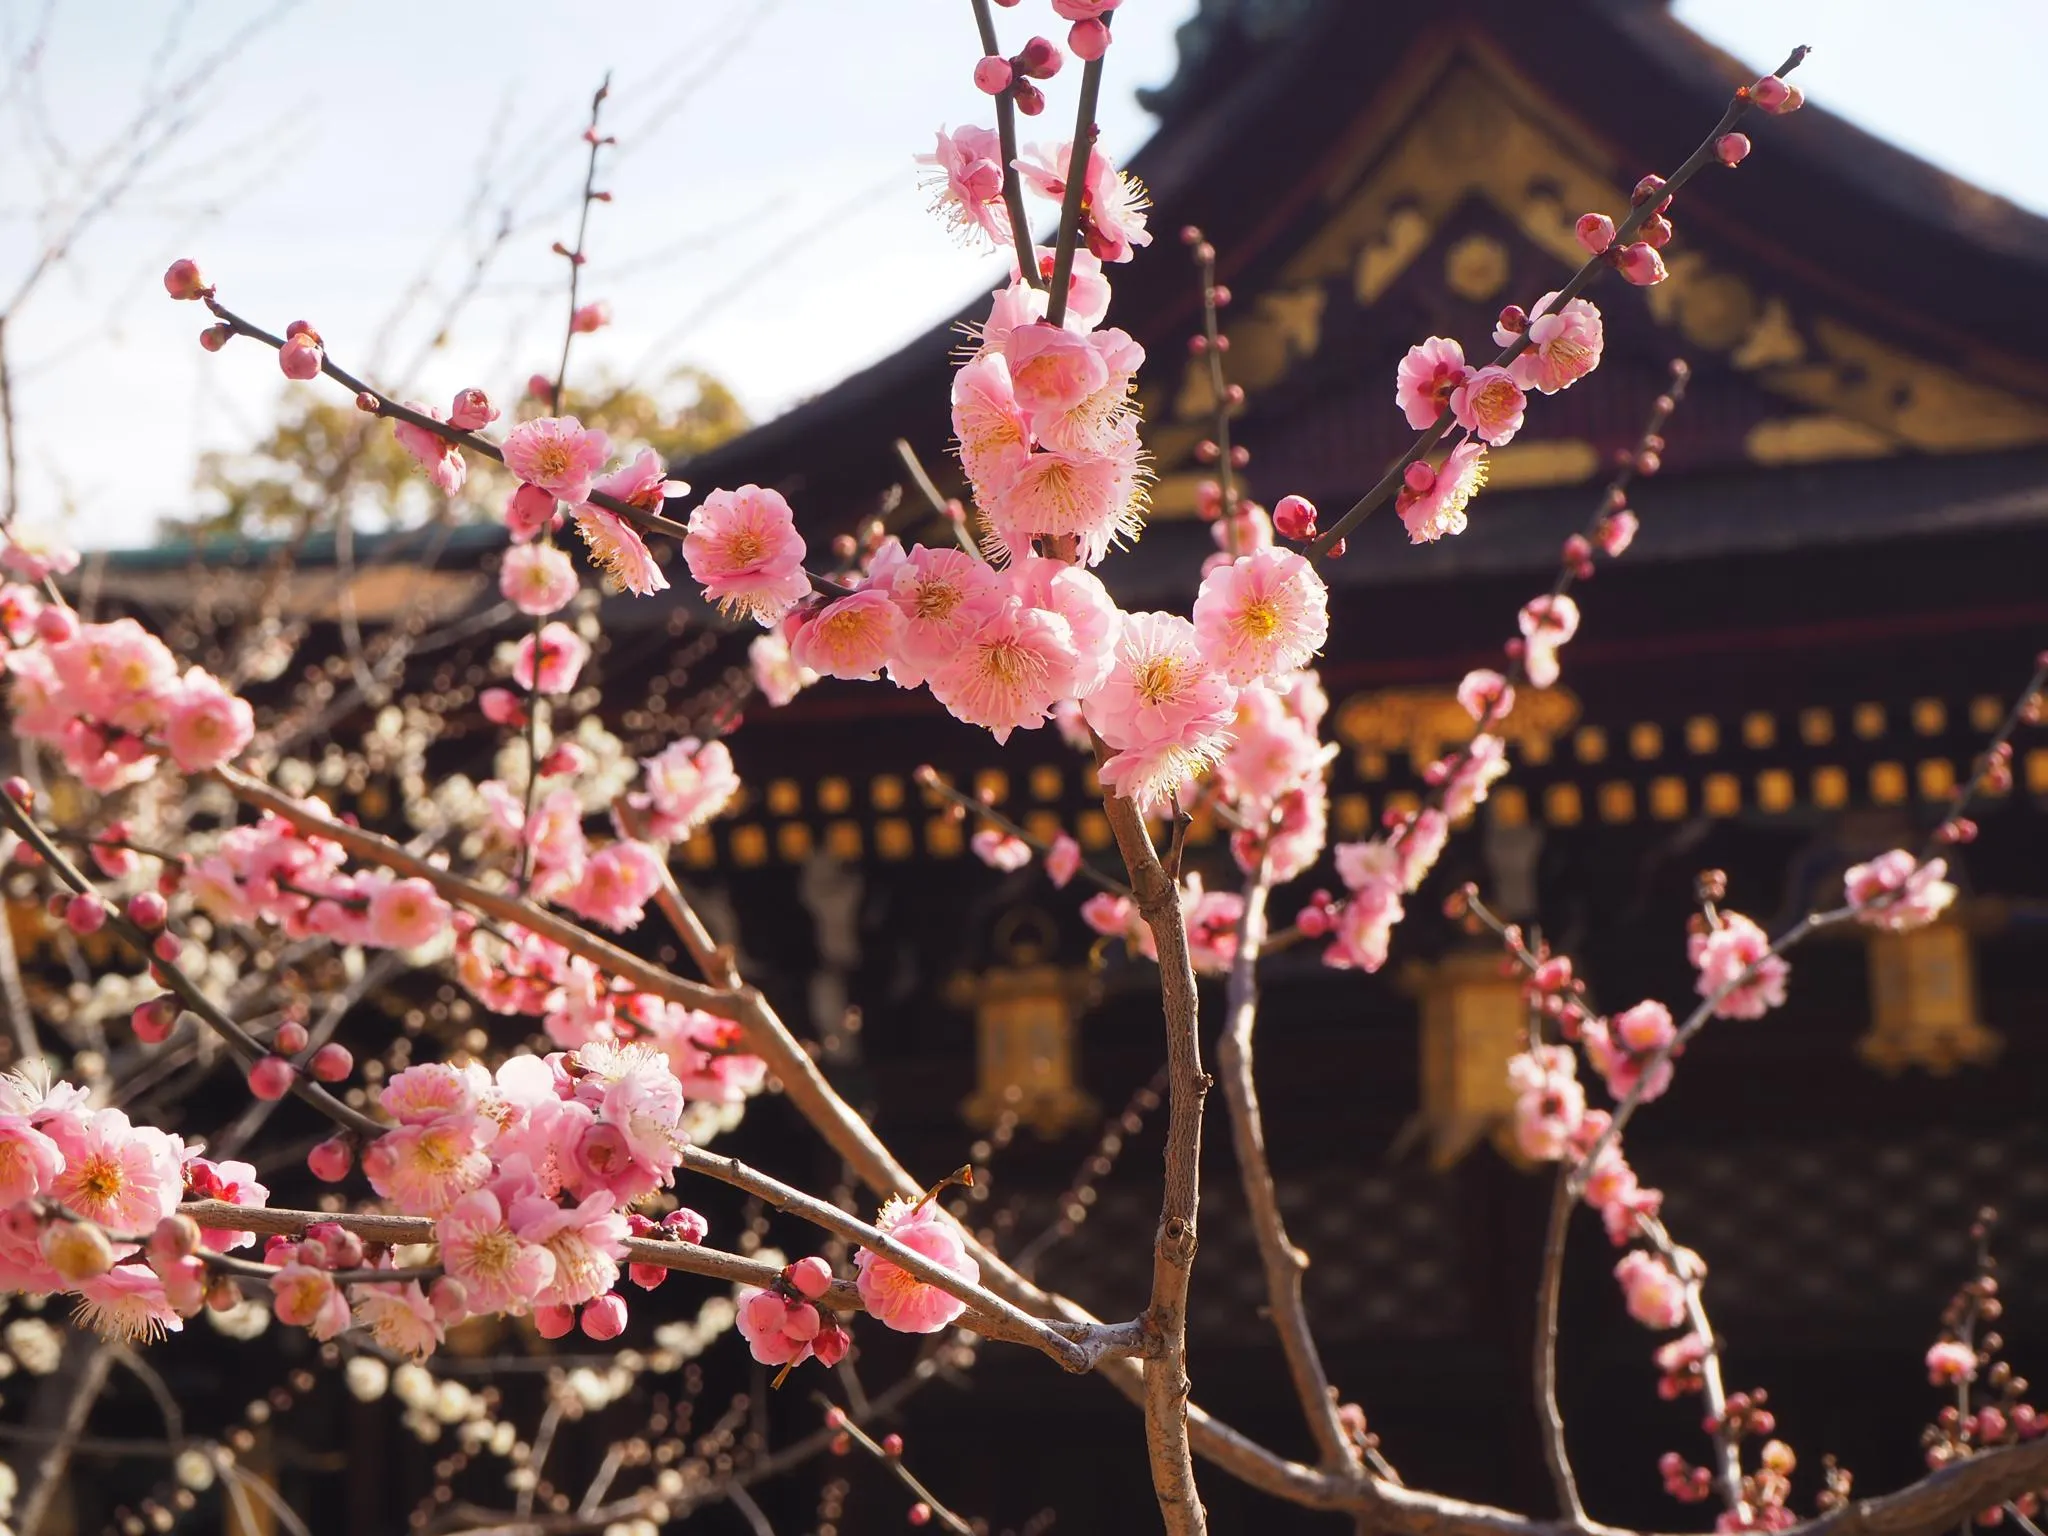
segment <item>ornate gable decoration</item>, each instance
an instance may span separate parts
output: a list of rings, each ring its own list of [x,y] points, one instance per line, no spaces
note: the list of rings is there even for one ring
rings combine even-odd
[[[1230,376],[1253,402],[1319,353],[1337,302],[1371,309],[1455,228],[1454,215],[1476,200],[1556,263],[1559,279],[1584,257],[1572,230],[1579,211],[1625,207],[1629,178],[1600,144],[1573,132],[1485,42],[1466,40],[1396,73],[1405,94],[1372,102],[1336,154],[1319,195],[1327,214],[1258,293],[1241,290],[1229,318]],[[1747,427],[1740,449],[1752,463],[1781,464],[1902,453],[1966,453],[2048,444],[2048,406],[1858,328],[1814,303],[1775,291],[1755,267],[1717,253],[1710,232],[1683,225],[1665,283],[1645,291],[1651,316],[1670,336],[1670,351],[1717,359],[1779,407]],[[1192,458],[1213,408],[1207,367],[1185,366],[1174,389],[1146,400],[1150,440],[1161,475],[1154,511],[1167,517],[1191,511],[1200,470]],[[1493,235],[1475,233],[1451,240],[1431,281],[1472,305],[1534,296],[1507,292],[1513,256]],[[1493,451],[1495,485],[1574,483],[1592,476],[1602,460],[1590,443],[1537,439]]]

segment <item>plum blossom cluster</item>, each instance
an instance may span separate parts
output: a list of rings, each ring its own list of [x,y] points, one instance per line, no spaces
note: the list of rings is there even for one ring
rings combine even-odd
[[[424,878],[397,878],[384,869],[346,870],[347,852],[334,841],[305,834],[281,817],[266,813],[257,823],[233,828],[221,835],[212,850],[187,862],[180,881],[195,905],[222,923],[274,925],[293,937],[325,936],[343,944],[412,950],[434,942],[452,927],[454,911]]]
[[[131,618],[83,624],[70,608],[47,602],[26,585],[0,586],[0,630],[14,731],[22,737],[48,743],[58,750],[68,771],[97,792],[110,793],[150,779],[166,753],[184,772],[199,773],[231,760],[247,746],[255,732],[252,708],[211,674],[196,666],[181,671],[169,647]]]
[[[641,1046],[659,1053],[690,1099],[732,1105],[758,1093],[766,1081],[766,1063],[744,1048],[744,1036],[734,1022],[631,988],[556,942],[515,925],[493,931],[470,925],[457,941],[457,975],[474,999],[499,1014],[539,1016],[550,1040],[567,1052],[588,1046]]]
[[[186,1195],[260,1207],[269,1195],[249,1164],[207,1161],[178,1137],[153,1126],[134,1123],[121,1108],[94,1106],[83,1089],[48,1077],[40,1067],[0,1078],[0,1289],[15,1293],[73,1295],[79,1324],[119,1340],[146,1340],[178,1329],[206,1303],[210,1280],[197,1254],[202,1245],[221,1253],[251,1242],[246,1233],[203,1232],[176,1212]]]
[[[830,1289],[834,1278],[827,1262],[815,1255],[786,1266],[772,1288],[742,1290],[736,1324],[754,1359],[764,1364],[782,1367],[784,1374],[812,1357],[828,1369],[840,1363],[850,1346],[850,1335],[830,1310],[817,1305]]]
[[[1228,972],[1235,959],[1245,898],[1237,892],[1206,889],[1200,875],[1191,873],[1182,880],[1177,890],[1193,965],[1198,973],[1220,975]],[[1081,916],[1091,929],[1105,938],[1120,939],[1130,951],[1156,963],[1157,951],[1153,933],[1132,897],[1105,891],[1089,898],[1081,906]]]
[[[745,498],[744,562],[692,560],[692,570],[712,599],[780,610],[792,664],[822,675],[863,680],[885,674],[900,687],[926,686],[954,716],[1006,740],[1014,730],[1038,728],[1064,706],[1078,705],[1083,722],[1110,749],[1101,771],[1105,785],[1147,807],[1186,796],[1230,744],[1243,690],[1266,683],[1282,696],[1299,690],[1293,678],[1327,634],[1327,589],[1304,557],[1269,547],[1218,565],[1205,578],[1190,619],[1161,612],[1123,613],[1091,570],[1033,551],[1028,538],[997,568],[960,549],[877,541],[856,584],[842,595],[797,599],[795,583],[767,598],[755,583],[768,552],[796,539],[789,507],[763,492]],[[731,554],[734,507],[714,494],[692,515],[690,535]],[[1267,771],[1262,782],[1276,801],[1290,786],[1285,773]]]

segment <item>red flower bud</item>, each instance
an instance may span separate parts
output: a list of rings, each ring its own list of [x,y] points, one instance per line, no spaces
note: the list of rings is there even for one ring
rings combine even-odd
[[[164,274],[163,281],[167,293],[175,300],[195,300],[212,291],[197,263],[190,259],[179,259],[171,264]]]
[[[1750,152],[1752,145],[1747,136],[1738,132],[1731,132],[1721,136],[1716,142],[1715,151],[1721,163],[1732,168],[1740,163]]]

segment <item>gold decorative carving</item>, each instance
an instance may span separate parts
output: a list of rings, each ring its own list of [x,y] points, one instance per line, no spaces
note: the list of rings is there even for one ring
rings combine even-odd
[[[1261,295],[1232,327],[1232,378],[1256,395],[1318,349],[1322,330],[1321,296],[1331,284],[1345,283],[1360,305],[1372,306],[1430,248],[1459,207],[1475,197],[1505,216],[1529,243],[1558,259],[1560,276],[1582,260],[1572,223],[1584,208],[1624,208],[1627,195],[1603,149],[1550,117],[1544,92],[1507,61],[1478,46],[1419,59],[1402,87],[1361,109],[1326,190],[1330,215],[1281,266],[1274,294]],[[1758,385],[1812,413],[1759,427],[1749,446],[1757,461],[1775,464],[1918,451],[1967,452],[2048,443],[2048,404],[1960,371],[1934,352],[1911,353],[1821,312],[1796,317],[1783,296],[1758,290],[1754,277],[1728,269],[1709,251],[1690,245],[1669,258],[1669,280],[1644,292],[1654,315],[1698,351],[1725,356]],[[1207,369],[1189,366],[1173,395],[1170,416],[1147,434],[1157,467],[1186,469],[1211,405]],[[1445,281],[1450,291],[1470,299],[1493,296],[1513,262],[1495,237],[1474,233],[1445,252]],[[1573,458],[1530,458],[1526,479],[1510,480],[1507,454],[1497,455],[1493,484],[1559,484],[1579,479]],[[1178,488],[1158,504],[1169,516],[1182,510]]]
[[[948,1001],[976,1011],[978,1088],[960,1107],[969,1124],[986,1131],[1006,1115],[1013,1115],[1045,1137],[1054,1137],[1099,1113],[1097,1104],[1076,1082],[1074,1015],[1092,997],[1093,979],[1088,970],[1062,968],[1049,963],[1054,932],[1050,919],[1033,908],[1013,909],[998,925],[995,943],[1006,964],[982,974],[956,974],[947,985]]]
[[[1502,1154],[1519,1161],[1510,1123],[1515,1100],[1506,1065],[1527,1043],[1527,1009],[1518,980],[1503,975],[1498,955],[1491,951],[1466,951],[1449,954],[1434,965],[1413,961],[1402,973],[1403,987],[1421,1000],[1421,1066],[1419,1130],[1428,1138],[1431,1166],[1442,1170],[1456,1164],[1483,1137],[1491,1135]]]
[[[1470,302],[1484,302],[1498,294],[1507,281],[1510,269],[1509,253],[1499,241],[1488,235],[1472,234],[1459,241],[1450,248],[1445,257],[1445,282],[1452,292]]]
[[[1872,932],[1868,938],[1869,978],[1873,1010],[1872,1030],[1857,1043],[1865,1062],[1890,1075],[1912,1065],[1944,1076],[1964,1064],[1981,1064],[1996,1058],[2003,1045],[2002,1037],[1978,1021],[1970,935],[1958,924],[1947,919],[1902,933]]]
[[[1341,703],[1334,727],[1339,738],[1352,748],[1361,775],[1377,756],[1404,751],[1416,773],[1471,736],[1473,721],[1450,690],[1391,690],[1355,695]],[[1546,690],[1520,689],[1513,711],[1491,729],[1510,743],[1525,750],[1538,742],[1545,750],[1576,722],[1581,712],[1579,699],[1567,689],[1556,687]]]

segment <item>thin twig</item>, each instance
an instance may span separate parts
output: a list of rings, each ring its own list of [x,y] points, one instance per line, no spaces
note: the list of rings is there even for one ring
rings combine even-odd
[[[1681,166],[1671,174],[1660,192],[1635,204],[1619,225],[1610,250],[1619,251],[1698,171],[1716,159],[1716,142],[1746,116],[1752,104],[1747,86],[1733,96],[1719,122]],[[1308,558],[1319,563],[1335,544],[1395,493],[1408,466],[1420,460],[1448,434],[1456,419],[1447,405],[1437,419],[1350,510],[1310,546]],[[1552,312],[1560,312],[1567,303],[1602,275],[1609,264],[1605,255],[1591,257],[1558,289]],[[1532,344],[1527,328],[1496,356],[1492,366],[1506,367]],[[1781,78],[1796,69],[1809,50],[1803,46],[1795,48],[1776,72]]]
[[[1556,1177],[1544,1249],[1542,1276],[1539,1286],[1533,1371],[1537,1412],[1542,1434],[1544,1455],[1560,1517],[1576,1527],[1585,1527],[1586,1517],[1567,1450],[1565,1426],[1557,1395],[1557,1351],[1559,1304],[1568,1231],[1575,1198],[1571,1188],[1569,1161],[1561,1161]]]

